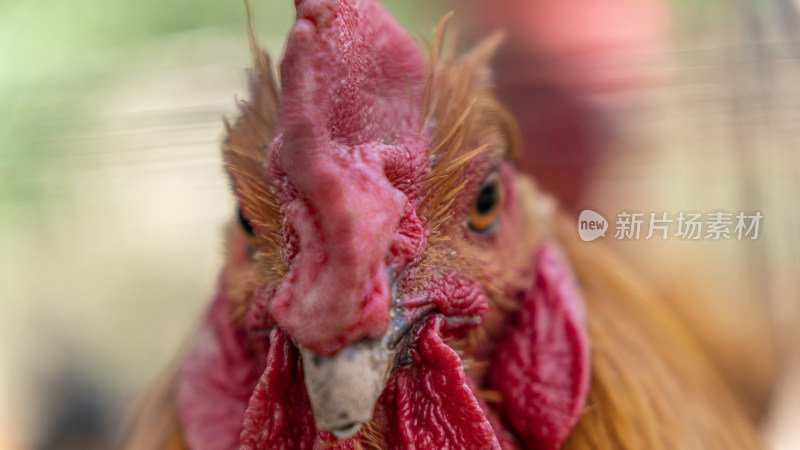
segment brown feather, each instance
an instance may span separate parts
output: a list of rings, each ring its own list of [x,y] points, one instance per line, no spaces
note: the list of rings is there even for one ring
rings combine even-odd
[[[277,129],[279,92],[269,56],[258,46],[251,24],[249,6],[245,1],[248,17],[247,33],[254,66],[249,75],[250,81],[250,100],[239,102],[239,116],[232,127],[225,121],[226,137],[222,145],[223,159],[244,213],[256,230],[256,246],[263,252],[275,257],[279,251],[281,224],[279,203],[266,172],[272,143]]]
[[[723,448],[728,449],[756,449],[762,446],[756,429],[741,405],[737,403],[725,381],[711,364],[663,301],[655,296],[643,283],[618,260],[598,246],[587,247],[578,242],[570,232],[572,221],[562,217],[553,226],[575,269],[587,304],[590,339],[592,347],[592,380],[586,412],[564,447],[568,449],[650,449],[654,450]]]
[[[183,437],[177,406],[177,399],[178,373],[177,369],[173,369],[170,374],[161,378],[160,382],[145,395],[138,400],[131,411],[131,419],[124,428],[125,432],[117,448],[124,450],[187,450]]]
[[[502,39],[502,34],[498,33],[488,38],[455,63],[451,52],[443,51],[446,24],[451,14],[444,17],[435,30],[433,45],[429,55],[428,72],[424,89],[421,124],[432,128],[431,169],[422,181],[419,208],[420,216],[427,218],[435,243],[441,225],[451,217],[453,201],[465,185],[464,170],[480,153],[499,150],[514,153],[516,149],[509,148],[497,149],[481,143],[481,138],[486,135],[487,123],[502,124],[502,128],[511,137],[508,148],[518,144],[513,123],[508,114],[495,100],[492,85],[486,72],[489,60]]]

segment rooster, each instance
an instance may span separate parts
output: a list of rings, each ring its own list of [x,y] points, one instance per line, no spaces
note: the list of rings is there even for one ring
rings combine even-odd
[[[514,120],[495,98],[488,62],[501,38],[495,34],[458,59],[443,43],[446,18],[436,29],[431,47],[423,53],[377,0],[297,0],[297,19],[290,32],[276,83],[270,61],[248,29],[254,64],[250,79],[251,96],[233,125],[226,124],[223,158],[238,201],[237,219],[227,230],[228,254],[217,292],[186,361],[143,412],[129,440],[129,448],[252,449],[494,449],[760,449],[758,433],[729,387],[668,309],[617,260],[595,244],[579,243],[572,222],[514,165],[521,148]]]

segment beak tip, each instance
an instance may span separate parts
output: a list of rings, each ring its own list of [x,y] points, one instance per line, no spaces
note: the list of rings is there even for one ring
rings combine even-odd
[[[364,423],[357,422],[347,425],[331,430],[332,433],[336,438],[341,440],[350,438],[358,432],[363,424]]]
[[[299,347],[304,369],[305,384],[317,429],[321,431],[331,431],[338,439],[346,439],[354,435],[362,425],[370,420],[376,404],[387,382],[395,354],[388,348],[393,335],[388,333],[380,340],[365,340],[352,344],[333,355],[318,355],[303,347]]]

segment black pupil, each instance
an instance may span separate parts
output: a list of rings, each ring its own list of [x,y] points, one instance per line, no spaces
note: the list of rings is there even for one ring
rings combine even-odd
[[[254,230],[252,225],[248,219],[244,215],[241,207],[237,207],[237,214],[240,225],[247,235],[254,236]]]
[[[496,182],[492,182],[482,188],[477,197],[475,206],[478,213],[484,215],[492,211],[499,199]]]

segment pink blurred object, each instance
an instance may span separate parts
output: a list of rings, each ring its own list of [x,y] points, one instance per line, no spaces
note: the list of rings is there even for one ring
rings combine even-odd
[[[479,36],[495,28],[504,28],[509,35],[507,50],[514,49],[515,57],[538,62],[539,69],[535,77],[546,79],[571,90],[584,94],[605,93],[609,91],[634,89],[655,81],[651,63],[654,55],[666,47],[669,23],[666,5],[657,1],[647,0],[500,0],[491,2],[471,0],[469,9]]]
[[[524,146],[524,151],[520,162],[523,170],[533,175],[544,189],[553,193],[570,209],[578,207],[593,169],[609,150],[614,129],[609,109],[614,106],[613,95],[626,94],[657,83],[656,62],[668,43],[669,17],[665,4],[651,0],[500,0],[492,2],[471,0],[468,7],[470,28],[477,37],[502,27],[507,33],[506,43],[497,56],[493,65],[500,99],[510,108],[520,124]],[[600,103],[595,100],[610,95],[613,101]]]

